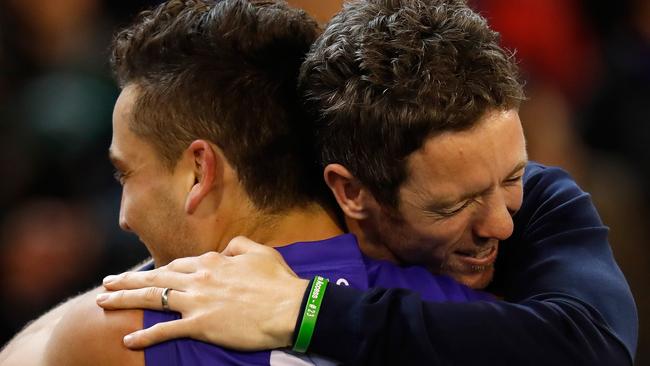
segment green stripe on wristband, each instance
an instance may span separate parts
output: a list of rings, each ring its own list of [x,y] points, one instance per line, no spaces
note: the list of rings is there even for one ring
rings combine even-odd
[[[304,311],[301,323],[296,340],[293,347],[293,351],[301,353],[305,353],[311,341],[312,336],[314,332],[317,318],[327,285],[329,280],[319,276],[315,276],[310,291]]]

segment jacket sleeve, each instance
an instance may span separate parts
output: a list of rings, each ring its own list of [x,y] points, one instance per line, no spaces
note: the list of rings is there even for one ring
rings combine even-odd
[[[407,364],[448,365],[492,364],[505,365],[631,365],[636,348],[638,325],[636,310],[630,290],[614,259],[607,240],[607,229],[602,223],[589,197],[562,170],[533,165],[527,168],[524,203],[515,218],[515,233],[507,242],[503,242],[492,290],[502,294],[506,301],[461,303],[439,303],[423,302],[416,293],[395,289],[371,289],[366,292],[335,286],[327,290],[309,351],[352,364],[383,365]]]

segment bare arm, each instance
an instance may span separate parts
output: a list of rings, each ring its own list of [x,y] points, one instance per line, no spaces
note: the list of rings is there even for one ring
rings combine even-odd
[[[45,315],[21,332],[3,352],[0,364],[5,365],[35,366],[56,365],[144,365],[143,352],[130,351],[122,345],[122,337],[126,334],[142,328],[142,311],[136,310],[113,312],[105,312],[95,304],[95,297],[102,289],[95,289],[65,303]]]
[[[62,318],[76,309],[81,303],[94,305],[95,298],[99,293],[104,291],[103,287],[99,287],[67,300],[29,324],[10,341],[4,347],[0,353],[0,365],[41,365],[45,362],[43,358],[44,352],[53,333],[60,323]],[[148,263],[150,259],[134,267],[135,270]]]
[[[144,365],[144,352],[128,350],[121,342],[125,334],[141,329],[143,317],[143,312],[139,310],[131,310],[112,312],[105,312],[95,304],[95,294],[86,294],[65,314],[52,332],[50,338],[43,351],[43,360],[42,365],[109,366]]]
[[[63,316],[74,307],[77,302],[84,296],[94,297],[104,290],[100,287],[92,290],[84,294],[67,300],[57,306],[39,318],[30,323],[9,342],[5,346],[0,354],[0,364],[5,365],[41,365],[43,361],[41,357],[51,335]]]

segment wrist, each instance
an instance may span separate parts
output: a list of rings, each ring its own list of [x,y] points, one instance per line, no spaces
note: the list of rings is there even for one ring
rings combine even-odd
[[[309,297],[311,287],[313,286],[314,279],[312,278],[311,280],[307,281],[306,286],[303,292],[302,298],[295,318],[290,341],[290,346],[294,345],[299,332],[302,321],[303,314]]]
[[[303,301],[301,305],[301,313],[298,318],[298,322],[294,331],[295,336],[292,348],[294,352],[305,353],[308,349],[315,331],[319,312],[327,287],[329,280],[320,276],[315,276],[310,283],[306,296],[303,297]]]
[[[303,279],[297,278],[288,284],[289,292],[283,301],[283,305],[276,319],[282,319],[280,324],[275,329],[279,331],[276,337],[279,347],[292,347],[295,336],[296,324],[300,324],[300,316],[302,315],[303,303],[307,296],[311,285],[311,281]]]

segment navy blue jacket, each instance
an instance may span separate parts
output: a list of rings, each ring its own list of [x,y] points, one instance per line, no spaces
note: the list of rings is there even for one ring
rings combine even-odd
[[[638,327],[636,308],[626,280],[615,262],[607,238],[608,229],[603,225],[591,200],[563,170],[530,163],[525,172],[523,205],[514,218],[515,229],[511,238],[501,243],[495,278],[490,290],[504,297],[504,302],[443,303],[423,302],[416,293],[407,290],[378,288],[362,291],[340,286],[331,286],[326,293],[309,351],[352,364],[383,365],[483,365],[631,365],[636,350]]]

